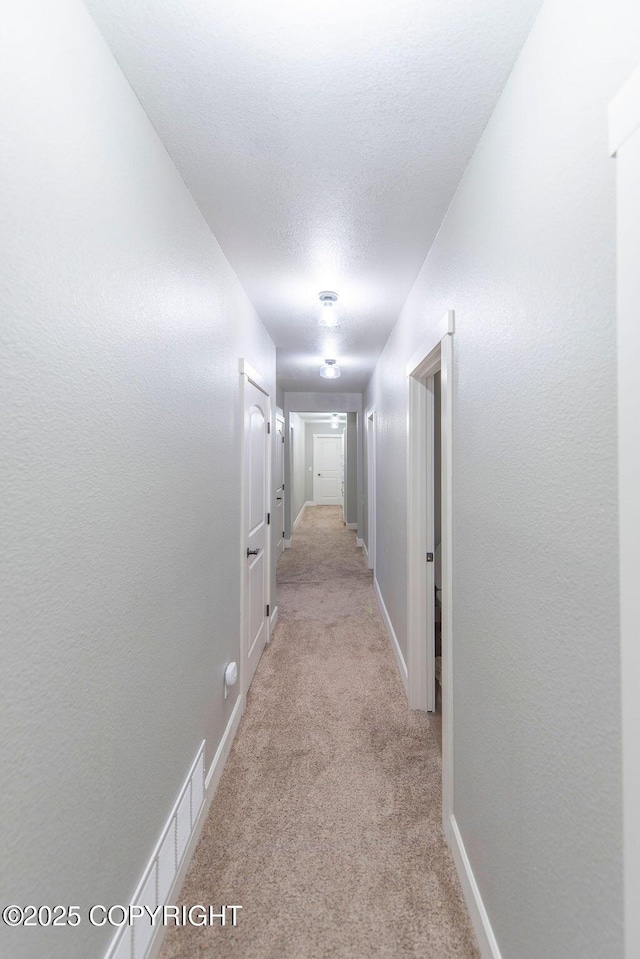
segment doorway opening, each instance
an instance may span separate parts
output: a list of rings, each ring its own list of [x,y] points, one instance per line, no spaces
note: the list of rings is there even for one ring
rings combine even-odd
[[[339,506],[342,512],[342,520],[348,529],[358,530],[358,482],[357,439],[358,424],[356,413],[338,413],[330,411],[289,412],[289,489],[287,495],[290,527],[292,536],[306,509],[317,506]],[[284,545],[291,546],[291,539]]]
[[[407,368],[409,387],[408,495],[407,500],[407,661],[408,697],[411,708],[426,710],[442,752],[443,798],[443,824],[448,838],[451,830],[453,775],[452,698],[453,671],[452,638],[452,568],[451,455],[452,433],[451,394],[453,311],[443,317],[444,334],[410,362]]]
[[[368,568],[374,571],[374,578],[376,567],[376,443],[376,412],[373,407],[366,412],[366,435],[367,469],[367,556]]]
[[[434,553],[433,557],[434,589],[433,597],[434,611],[434,669],[435,679],[433,693],[433,711],[429,711],[429,717],[434,734],[442,754],[442,510],[441,493],[442,489],[441,470],[442,466],[441,449],[441,374],[439,369],[429,380],[428,388],[433,391],[433,424],[427,424],[428,428],[433,428],[433,437],[432,444],[426,444],[433,447],[433,504],[434,526]],[[427,512],[432,505],[427,500]],[[430,493],[428,483],[426,494]]]

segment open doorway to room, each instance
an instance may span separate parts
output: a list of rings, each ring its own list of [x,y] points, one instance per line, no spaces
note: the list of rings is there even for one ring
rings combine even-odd
[[[315,412],[293,412],[289,413],[290,435],[290,492],[288,497],[290,512],[290,528],[293,536],[306,510],[318,506],[340,506],[344,526],[355,531],[358,525],[357,413]]]
[[[433,430],[433,439],[426,445],[433,448],[433,482],[434,552],[433,562],[434,582],[433,600],[434,610],[434,668],[433,711],[429,712],[430,722],[441,752],[442,752],[442,505],[441,496],[442,486],[441,471],[442,467],[441,446],[441,375],[438,369],[428,383],[433,393],[433,407],[434,411],[433,422],[427,424],[427,428]],[[426,494],[430,494],[430,484],[427,484]],[[427,511],[432,507],[427,501]]]
[[[374,571],[375,577],[376,563],[376,478],[377,473],[376,464],[376,440],[375,436],[376,426],[376,414],[375,409],[371,409],[366,412],[366,429],[367,485],[367,556],[368,568]]]
[[[453,678],[452,631],[452,497],[451,449],[452,443],[451,379],[454,320],[453,310],[443,316],[440,337],[413,358],[407,366],[409,385],[408,493],[407,502],[407,681],[409,702],[412,708],[427,710],[434,734],[442,753],[443,793],[443,825],[448,836],[451,826],[453,775],[452,701]]]

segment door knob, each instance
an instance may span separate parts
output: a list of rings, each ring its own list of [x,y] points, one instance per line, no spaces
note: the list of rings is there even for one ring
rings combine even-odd
[[[251,556],[252,555],[257,555],[261,551],[258,549],[251,549],[247,548],[247,557]]]

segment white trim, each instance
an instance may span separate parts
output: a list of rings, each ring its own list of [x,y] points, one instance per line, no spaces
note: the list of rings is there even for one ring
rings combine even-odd
[[[307,505],[306,501],[301,508],[293,524],[292,533],[296,528],[301,520]]]
[[[243,358],[240,358],[238,364],[238,371],[241,375],[245,375],[250,382],[251,382],[266,395],[270,397],[270,391],[265,379]]]
[[[204,765],[205,741],[201,743],[139,882],[130,900],[131,904],[155,906],[175,903],[178,897],[196,847],[242,715],[244,703],[242,695],[238,696],[206,778]],[[116,932],[107,950],[105,959],[157,959],[166,929],[162,924],[149,925],[147,917],[134,920],[134,926],[121,926]],[[174,873],[168,893],[159,901],[159,882],[162,874],[161,863]],[[189,838],[177,863],[177,838],[187,830]],[[174,859],[163,857],[164,852],[172,854]]]
[[[270,617],[270,627],[269,632],[271,636],[278,622],[279,614],[278,606],[276,605],[273,610]]]
[[[217,787],[244,711],[245,702],[243,695],[239,694],[211,765],[205,780],[207,795],[205,805],[209,804]]]
[[[448,840],[450,845],[467,908],[476,936],[482,959],[503,959],[485,907],[454,815],[452,814],[449,820]]]
[[[368,549],[367,558],[368,568],[373,570],[375,577],[376,561],[376,549],[377,489],[376,430],[377,416],[375,406],[369,408],[365,413],[364,421],[365,427],[366,451],[367,486],[367,515]]]
[[[415,371],[419,369],[420,365],[436,348],[445,335],[455,333],[455,310],[449,310],[444,313],[439,322],[438,326],[431,330],[421,345],[406,365],[406,375],[409,376],[415,375]],[[425,371],[421,370],[419,375],[424,375]]]
[[[356,542],[356,546],[359,548],[364,548],[366,557],[368,562],[368,552],[365,544],[363,539],[357,537]]]
[[[205,780],[205,792],[204,801],[196,822],[180,868],[167,898],[167,904],[174,904],[178,898],[210,808],[211,803],[215,794],[244,711],[244,697],[239,694]],[[157,959],[160,952],[167,927],[161,925],[157,929],[144,959]],[[133,959],[141,959],[136,955]]]
[[[374,575],[374,589],[380,612],[385,626],[389,636],[398,667],[399,672],[405,689],[405,692],[408,696],[408,684],[407,667],[385,604],[382,595],[378,582]]]
[[[640,126],[640,67],[638,67],[621,89],[609,106],[609,147],[611,156],[615,156],[622,145]]]
[[[357,530],[358,526],[357,521],[356,523],[352,522],[345,522],[344,526],[345,525],[346,529],[351,530]]]
[[[284,543],[284,549],[291,549],[292,547],[292,541],[290,540],[286,540],[285,538]]]

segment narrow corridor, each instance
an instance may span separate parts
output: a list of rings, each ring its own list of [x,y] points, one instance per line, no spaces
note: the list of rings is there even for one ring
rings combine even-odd
[[[478,954],[453,864],[441,833],[441,759],[425,714],[410,712],[375,599],[371,575],[355,542],[355,533],[344,529],[340,507],[308,507],[278,567],[279,623],[256,671],[244,716],[181,893],[180,903],[242,904],[237,928],[173,928],[167,934],[160,959],[206,959],[217,956],[259,959],[315,959],[321,957],[427,957],[431,959],[476,959]]]

